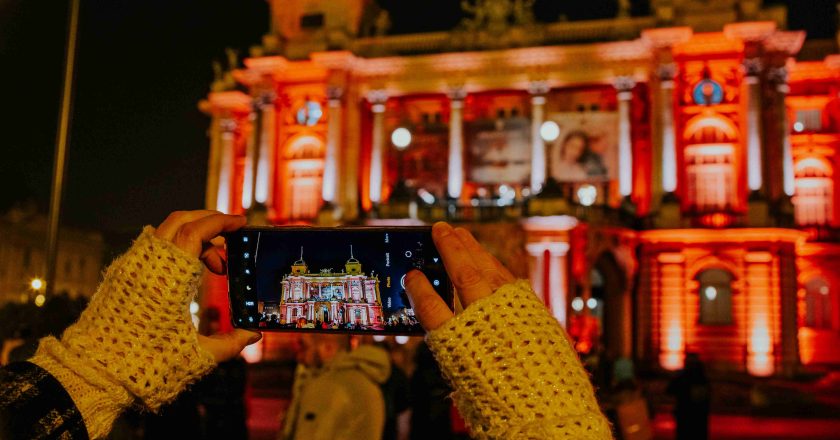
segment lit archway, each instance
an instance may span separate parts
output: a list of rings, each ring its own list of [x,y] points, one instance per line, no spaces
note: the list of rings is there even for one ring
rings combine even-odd
[[[792,201],[795,208],[794,213],[797,224],[804,226],[818,226],[830,224],[833,220],[833,170],[830,164],[821,158],[807,157],[799,160],[794,164],[795,186],[795,191]]]
[[[277,173],[283,178],[278,184],[282,186],[281,194],[283,211],[281,217],[292,220],[307,220],[315,217],[322,202],[322,183],[323,179],[325,146],[324,141],[318,137],[310,134],[302,134],[289,140],[283,150],[283,173]]]
[[[734,155],[739,136],[738,131],[733,122],[727,118],[711,111],[707,111],[689,120],[686,124],[683,137],[686,146],[684,152],[686,168],[686,195],[689,205],[693,211],[702,213],[728,211],[734,202],[736,193],[734,165]]]

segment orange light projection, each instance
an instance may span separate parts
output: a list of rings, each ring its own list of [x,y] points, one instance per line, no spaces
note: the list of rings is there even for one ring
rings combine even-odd
[[[769,252],[749,252],[745,258],[747,265],[746,271],[749,294],[748,309],[748,334],[747,357],[747,369],[750,374],[757,376],[771,376],[774,372],[774,365],[773,350],[775,335],[770,323],[778,319],[778,302],[774,300],[771,290],[771,265],[773,258]]]
[[[685,336],[683,314],[684,305],[683,292],[685,287],[683,263],[685,259],[683,255],[678,253],[664,253],[657,256],[660,269],[660,332],[661,336],[659,361],[661,366],[668,370],[677,370],[683,368],[685,351]]]

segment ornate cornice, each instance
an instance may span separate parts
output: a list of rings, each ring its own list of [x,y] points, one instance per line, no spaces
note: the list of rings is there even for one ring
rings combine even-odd
[[[648,29],[641,32],[641,40],[646,44],[653,49],[657,49],[668,48],[691,39],[693,35],[693,30],[689,27],[673,27],[669,28],[664,28]]]
[[[747,42],[760,42],[765,40],[772,35],[776,31],[777,27],[776,23],[771,21],[764,21],[760,22],[751,22],[733,23],[725,25],[723,31],[725,36],[732,39],[736,39]]]

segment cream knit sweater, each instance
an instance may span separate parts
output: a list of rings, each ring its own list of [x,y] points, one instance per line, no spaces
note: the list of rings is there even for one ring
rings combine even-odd
[[[540,302],[526,280],[502,286],[492,295],[477,301],[439,328],[429,333],[427,341],[443,371],[455,390],[453,397],[473,436],[482,439],[612,439],[609,423],[599,409],[589,378],[563,329]]]
[[[188,307],[197,290],[202,270],[201,262],[170,243],[155,237],[153,228],[147,227],[126,254],[116,259],[107,270],[103,281],[79,321],[65,331],[60,340],[50,337],[43,339],[32,361],[52,374],[70,394],[84,419],[91,439],[105,437],[120,412],[136,401],[153,410],[172,400],[188,385],[210,371],[216,365],[211,355],[199,347],[196,331],[191,322]],[[483,439],[611,439],[610,427],[600,411],[589,380],[563,330],[537,299],[526,281],[503,286],[493,295],[476,302],[459,315],[428,335],[428,342],[444,372],[455,388],[454,399],[476,438]]]

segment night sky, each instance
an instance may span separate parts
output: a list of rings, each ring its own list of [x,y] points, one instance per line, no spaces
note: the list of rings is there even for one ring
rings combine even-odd
[[[198,111],[197,102],[207,95],[212,77],[211,61],[224,58],[225,47],[237,48],[245,55],[249,46],[257,44],[268,29],[268,8],[265,0],[143,0],[82,0],[74,109],[63,220],[67,224],[104,231],[116,251],[122,249],[144,224],[158,224],[170,211],[203,207],[208,150],[208,118]],[[33,199],[47,212],[65,47],[67,1],[48,2],[0,0],[0,144],[5,155],[0,162],[0,213],[20,200]],[[460,1],[381,0],[381,4],[392,12],[393,33],[452,28],[461,18]],[[790,11],[790,28],[807,28],[811,37],[832,37],[836,15],[833,0],[808,0]],[[560,13],[571,19],[596,18],[610,13],[615,0],[592,0],[585,2],[535,1],[535,12],[540,21],[553,21]],[[645,11],[644,1],[632,1],[637,12]]]

